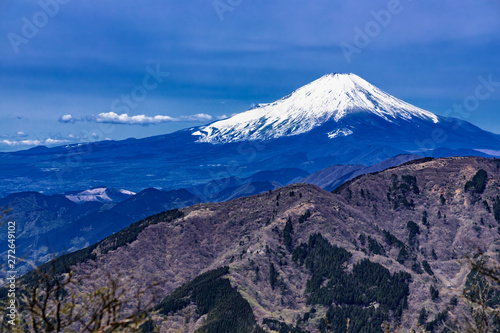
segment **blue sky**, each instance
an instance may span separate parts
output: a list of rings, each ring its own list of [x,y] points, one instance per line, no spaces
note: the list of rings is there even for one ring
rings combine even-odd
[[[39,144],[52,145],[73,142],[150,136],[205,123],[250,108],[252,104],[276,100],[314,79],[331,72],[352,72],[399,98],[435,113],[460,117],[492,132],[500,133],[500,0],[455,1],[451,0],[362,0],[358,1],[336,0],[303,1],[299,0],[194,0],[190,1],[150,0],[143,1],[119,0],[83,1],[75,0],[0,0],[0,151],[23,149]],[[488,97],[476,98],[477,87],[490,80]],[[466,105],[468,112],[454,112],[454,105]],[[346,56],[345,49],[355,50]]]

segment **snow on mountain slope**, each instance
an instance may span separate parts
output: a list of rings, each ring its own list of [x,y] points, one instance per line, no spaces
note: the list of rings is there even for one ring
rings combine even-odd
[[[338,129],[327,134],[329,138],[333,139],[334,138],[338,137],[347,136],[353,134],[353,131],[349,129],[341,128],[343,129]]]
[[[435,123],[439,122],[438,117],[432,113],[421,109],[398,99],[386,93],[354,74],[328,74],[300,88],[289,95],[273,103],[261,104],[253,109],[197,129],[191,134],[199,137],[197,142],[222,143],[249,140],[262,140],[302,134],[330,120],[337,122],[349,114],[359,112],[368,112],[376,115],[389,122],[394,122],[398,120],[411,120],[415,118]],[[338,133],[331,133],[330,138],[352,134],[351,129],[343,129]]]
[[[104,203],[113,202],[119,202],[124,200],[131,196],[134,196],[136,193],[127,190],[119,189],[118,190],[105,187],[98,187],[87,190],[79,192],[75,192],[69,193],[65,195],[68,199],[76,203],[81,203],[93,201],[98,202]]]

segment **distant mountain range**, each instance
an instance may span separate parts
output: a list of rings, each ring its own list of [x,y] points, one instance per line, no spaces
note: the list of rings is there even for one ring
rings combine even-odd
[[[6,218],[17,221],[18,231],[17,239],[20,245],[20,255],[28,261],[42,263],[58,254],[75,251],[94,243],[112,234],[145,217],[175,208],[180,208],[203,202],[220,202],[270,191],[290,184],[302,182],[316,185],[331,190],[351,179],[362,174],[379,171],[418,158],[418,155],[400,155],[369,167],[358,165],[336,165],[309,175],[305,171],[298,169],[284,169],[259,172],[249,177],[243,178],[232,177],[223,179],[215,179],[210,182],[185,189],[166,191],[150,188],[135,193],[127,190],[101,187],[55,195],[46,195],[35,192],[24,192],[16,193],[0,199],[0,209],[11,209]],[[1,226],[1,231],[7,226]]]
[[[316,185],[326,190],[331,191],[346,182],[360,175],[377,172],[420,158],[418,155],[398,155],[371,166],[357,165],[334,165],[318,171],[305,178],[302,182]]]
[[[439,116],[406,103],[382,91],[354,74],[329,74],[272,103],[259,105],[253,109],[205,126],[193,127],[169,134],[141,139],[131,139],[120,141],[105,141],[48,148],[42,146],[27,150],[0,154],[0,196],[23,191],[35,191],[51,194],[101,187],[122,188],[135,192],[152,187],[167,190],[193,187],[219,179],[237,178],[242,179],[264,171],[290,169],[297,169],[309,174],[330,166],[350,164],[370,166],[400,154],[413,154],[436,157],[473,155],[487,156],[500,150],[500,136],[483,130],[465,121]],[[269,187],[271,179],[260,179],[261,187]]]
[[[21,272],[31,269],[33,264],[41,264],[63,253],[72,252],[93,244],[143,218],[160,212],[175,208],[179,208],[202,202],[199,198],[185,190],[178,190],[165,192],[150,188],[142,191],[124,200],[103,203],[97,200],[78,200],[79,204],[72,201],[64,195],[53,195],[49,196],[34,192],[23,192],[10,195],[0,200],[0,208],[10,210],[5,219],[16,221],[16,233],[17,253],[18,257],[23,259],[24,264],[20,264],[17,268]],[[100,188],[98,193],[114,192],[114,190]],[[7,232],[0,234],[0,240],[7,240]],[[7,227],[4,223],[0,229],[6,231]],[[92,194],[98,191],[90,190]]]

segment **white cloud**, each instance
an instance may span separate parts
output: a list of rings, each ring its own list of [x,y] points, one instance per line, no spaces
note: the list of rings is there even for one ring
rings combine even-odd
[[[71,114],[68,114],[61,116],[58,121],[64,123],[73,123],[78,120],[76,119],[74,119]]]
[[[61,140],[48,138],[48,139],[45,140],[44,144],[52,145],[55,144],[59,144],[68,142],[68,140]]]
[[[130,116],[127,114],[123,114],[119,115],[113,112],[109,112],[107,113],[101,113],[95,117],[87,118],[91,121],[102,123],[126,124],[133,125],[143,125],[154,124],[173,121],[173,118],[166,116],[162,116],[160,115],[152,117],[151,116],[141,115]]]
[[[208,121],[212,120],[212,116],[211,116],[207,114],[197,114],[193,115],[187,116],[182,116],[178,118],[174,121],[184,121],[201,122]]]
[[[65,140],[61,140],[49,138],[48,138],[44,140],[21,140],[17,141],[9,140],[4,140],[0,141],[0,143],[10,146],[32,146],[47,145],[51,145],[65,143],[69,141]]]
[[[118,114],[114,112],[109,112],[105,113],[101,113],[96,116],[87,117],[86,120],[88,121],[102,123],[122,124],[131,125],[148,125],[164,123],[169,122],[179,122],[183,121],[190,122],[201,122],[210,121],[212,118],[212,116],[205,114],[198,114],[186,116],[174,117],[167,116],[163,115],[149,116],[143,115],[137,115],[131,116],[127,114]]]
[[[5,140],[0,141],[4,144],[11,146],[28,145],[40,145],[43,143],[39,140],[25,140],[17,141]]]
[[[82,121],[102,123],[134,125],[141,125],[143,126],[152,125],[169,122],[206,122],[213,119],[212,115],[204,114],[199,114],[184,116],[174,117],[163,115],[150,116],[144,115],[138,115],[118,114],[114,112],[108,112],[106,113],[101,113],[96,116],[95,115],[79,118],[74,118],[72,115],[68,114],[59,117],[58,121],[62,123],[74,123],[78,121]]]

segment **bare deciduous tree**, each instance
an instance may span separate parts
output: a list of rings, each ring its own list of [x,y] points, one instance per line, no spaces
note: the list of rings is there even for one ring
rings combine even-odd
[[[476,256],[469,256],[466,260],[466,265],[471,268],[468,278],[468,282],[464,288],[463,294],[460,298],[464,304],[464,308],[459,313],[451,314],[453,319],[451,328],[453,332],[478,333],[498,332],[500,329],[500,263],[490,256],[478,250]]]
[[[19,315],[14,326],[3,321],[1,331],[12,332],[32,332],[36,333],[49,332],[96,332],[140,332],[143,324],[155,319],[154,314],[148,310],[158,299],[144,296],[159,283],[140,286],[135,285],[131,289],[131,282],[134,278],[132,274],[128,276],[118,274],[108,273],[97,282],[98,286],[94,287],[88,280],[90,276],[77,275],[71,270],[64,274],[58,276],[35,269],[29,284],[17,290],[17,295],[19,307],[18,311]]]

